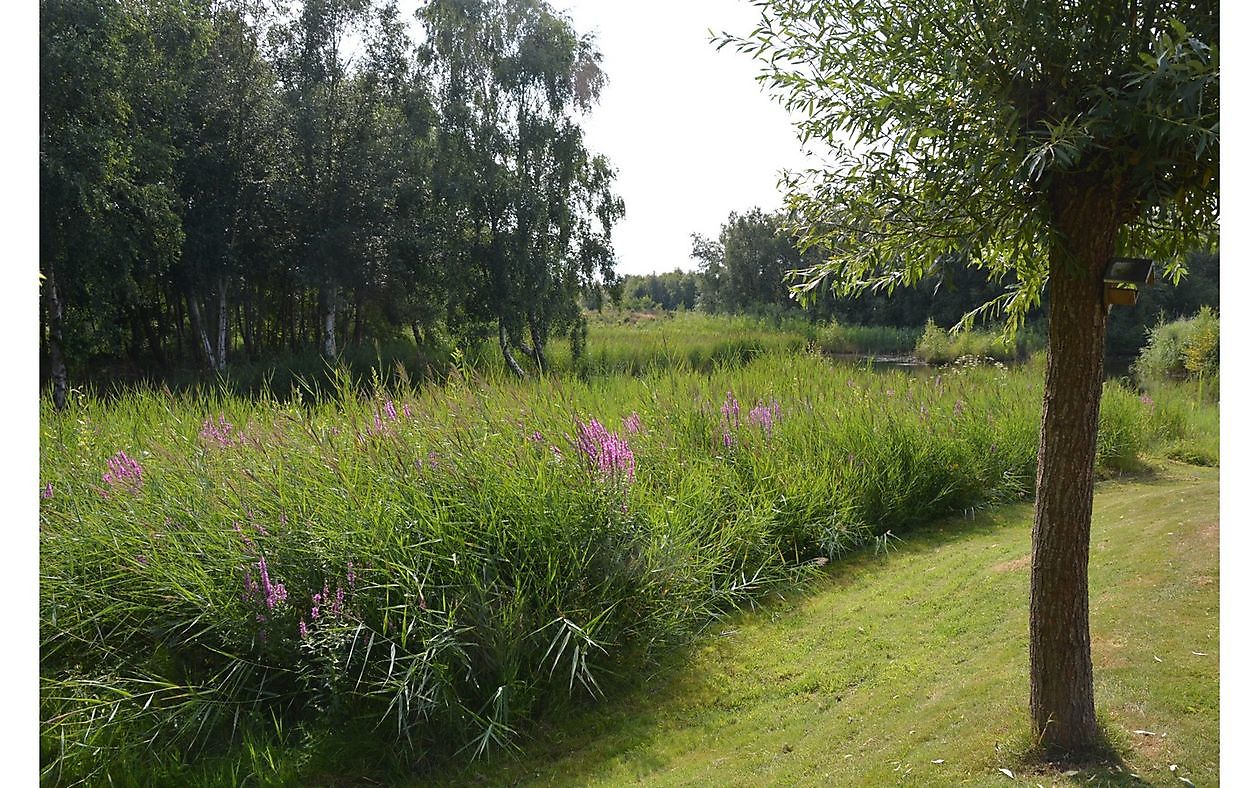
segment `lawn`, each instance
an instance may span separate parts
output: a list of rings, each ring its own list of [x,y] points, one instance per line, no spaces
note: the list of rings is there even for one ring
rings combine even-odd
[[[443,777],[441,784],[651,785],[1178,785],[1218,784],[1219,718],[1218,470],[1168,463],[1153,473],[1099,484],[1092,542],[1091,601],[1097,704],[1116,756],[1105,766],[1055,771],[1032,765],[1027,731],[1027,608],[1031,506],[1019,503],[922,528],[890,551],[870,549],[835,563],[809,593],[789,596],[715,624],[694,646],[613,698],[541,730],[519,756],[504,756]]]

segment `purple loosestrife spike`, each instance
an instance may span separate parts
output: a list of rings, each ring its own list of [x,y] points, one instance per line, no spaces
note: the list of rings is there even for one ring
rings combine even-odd
[[[51,499],[53,496],[53,486],[51,482],[47,482],[41,490],[40,495],[41,499]]]
[[[299,622],[298,627],[299,637],[302,639],[306,639],[309,633],[306,621],[302,618]]]
[[[732,391],[728,391],[724,402],[720,409],[722,418],[729,428],[737,428],[739,425],[739,420],[740,406]]]
[[[757,406],[751,409],[749,413],[749,419],[751,424],[755,424],[761,426],[767,438],[771,435],[772,428],[774,417],[770,408],[762,404],[759,399]]]
[[[408,418],[412,418],[412,411],[409,404],[403,403],[403,409],[404,417]]]
[[[107,461],[107,471],[102,474],[102,480],[108,487],[122,487],[134,493],[138,493],[143,482],[143,473],[140,464],[123,451],[119,451],[116,455]],[[103,494],[108,498],[108,493]]]
[[[734,444],[734,438],[730,431],[724,431],[723,436],[723,443],[726,448],[731,448]]]
[[[623,427],[627,434],[635,434],[641,431],[641,420],[636,410],[623,419]]]
[[[349,587],[353,590],[355,586],[355,582],[356,576],[354,570],[353,561],[347,561],[347,572],[346,576]]]
[[[391,421],[397,421],[398,417],[392,400],[386,400],[384,403],[384,407],[386,414]]]
[[[530,441],[536,443],[541,443],[545,441],[544,437],[540,431],[535,430],[530,434],[529,439]]]

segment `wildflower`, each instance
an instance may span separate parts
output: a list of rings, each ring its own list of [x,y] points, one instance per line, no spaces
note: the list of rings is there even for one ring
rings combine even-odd
[[[143,482],[143,473],[140,464],[123,451],[119,451],[116,455],[107,461],[108,470],[102,474],[102,480],[109,488],[122,487],[132,492],[138,492]]]
[[[627,442],[614,433],[610,432],[596,419],[592,418],[588,423],[578,423],[577,449],[586,457],[589,464],[594,468],[608,481],[623,479],[627,484],[633,480],[635,462],[634,455]]]
[[[147,556],[143,554],[137,554],[135,557],[138,563],[144,566],[148,566],[149,560]]]
[[[1145,406],[1149,407],[1153,407],[1154,403],[1153,399],[1147,394],[1143,394],[1140,398],[1140,402]]]
[[[723,446],[729,449],[733,446],[735,441],[733,436],[729,430],[724,430],[723,437]]]
[[[641,431],[641,420],[636,410],[623,419],[623,427],[627,434],[635,434]]]
[[[403,413],[406,418],[412,418],[412,412],[409,404],[404,403],[403,408]]]
[[[302,639],[306,639],[309,633],[307,625],[305,619],[300,619],[298,626],[299,637]]]
[[[544,441],[544,437],[540,431],[535,430],[530,434],[529,439],[530,441],[536,443],[541,443]]]
[[[720,409],[723,422],[730,427],[738,427],[740,408],[738,401],[730,390],[728,391],[724,402]]]
[[[51,482],[47,482],[41,490],[40,495],[41,499],[51,499],[53,496],[53,486]]]
[[[774,418],[773,414],[770,408],[763,405],[759,399],[757,405],[750,410],[749,416],[750,423],[761,426],[767,438],[770,437]]]
[[[265,558],[261,556],[258,565],[261,581],[261,588],[264,594],[264,600],[269,611],[287,600],[287,590],[282,583],[272,583],[269,574]]]
[[[383,406],[388,417],[392,421],[397,421],[398,417],[392,400],[386,399]]]
[[[348,584],[353,591],[356,576],[354,570],[353,561],[347,561],[347,572],[346,576]]]
[[[243,442],[243,437],[238,436],[234,439],[232,433],[234,426],[226,420],[225,416],[220,413],[217,424],[213,418],[206,419],[199,434],[203,439],[217,443],[223,447],[229,446],[234,442]]]

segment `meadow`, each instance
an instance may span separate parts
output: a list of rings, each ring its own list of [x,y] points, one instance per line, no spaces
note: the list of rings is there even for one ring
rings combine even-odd
[[[410,385],[405,370],[364,387],[341,371],[330,388],[296,386],[288,399],[217,392],[120,391],[110,398],[78,397],[65,413],[41,408],[41,762],[45,781],[60,784],[147,775],[153,780],[226,779],[276,750],[310,754],[353,740],[357,756],[399,771],[422,770],[513,746],[522,731],[660,660],[712,621],[780,589],[797,587],[857,547],[887,545],[932,519],[1027,496],[1032,487],[1041,396],[1041,369],[944,368],[922,375],[878,372],[829,362],[793,334],[761,331],[752,350],[723,355],[640,342],[638,350],[591,348],[602,375],[572,369],[535,381],[508,380],[470,359],[445,373],[440,384]],[[1152,455],[1216,461],[1216,408],[1171,385],[1156,399],[1110,382],[1104,396],[1098,458],[1104,475],[1127,474]],[[608,359],[639,357],[638,369]]]

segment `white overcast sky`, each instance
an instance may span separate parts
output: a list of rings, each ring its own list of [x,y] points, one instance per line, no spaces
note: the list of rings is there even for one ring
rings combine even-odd
[[[690,234],[697,232],[715,238],[728,213],[759,207],[772,211],[783,203],[777,184],[782,169],[803,169],[806,165],[788,115],[756,82],[757,63],[730,48],[717,52],[708,31],[744,34],[754,29],[759,15],[747,0],[552,0],[555,9],[569,13],[578,32],[595,32],[608,82],[599,104],[585,121],[587,148],[606,155],[617,169],[616,189],[626,203],[626,215],[613,232],[620,274],[692,268]]]

